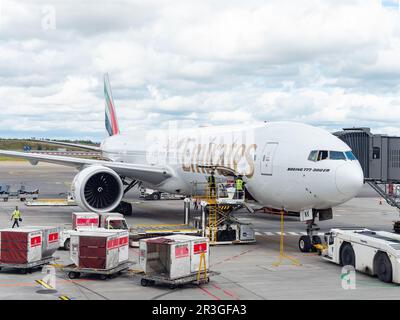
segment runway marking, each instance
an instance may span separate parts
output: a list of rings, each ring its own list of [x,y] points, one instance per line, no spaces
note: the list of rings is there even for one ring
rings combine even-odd
[[[260,234],[261,236],[261,233],[257,231],[255,231],[255,235],[259,236]]]
[[[263,233],[270,236],[274,235],[272,232],[265,232]]]
[[[298,236],[299,234],[295,232],[287,232],[291,235]]]
[[[36,280],[34,281],[43,287],[43,288],[51,290],[51,289],[55,289],[53,287],[49,285],[45,282],[41,280]]]

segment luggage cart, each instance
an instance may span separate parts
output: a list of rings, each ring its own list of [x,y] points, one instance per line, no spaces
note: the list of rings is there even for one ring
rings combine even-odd
[[[0,271],[4,268],[18,269],[22,274],[32,273],[33,269],[39,268],[52,262],[57,258],[52,257],[48,257],[50,258],[47,258],[32,262],[23,264],[4,263],[0,263]]]
[[[174,289],[179,286],[191,283],[199,285],[209,282],[211,276],[219,275],[221,273],[214,271],[207,271],[207,276],[205,277],[203,272],[200,273],[200,276],[196,273],[186,276],[174,279],[171,279],[161,274],[146,275],[144,272],[137,272],[132,275],[135,277],[140,277],[140,284],[145,287],[147,286],[154,285],[158,282],[158,283],[167,284],[170,289]]]
[[[114,268],[105,270],[104,269],[84,268],[80,268],[73,264],[68,265],[60,268],[60,270],[66,272],[69,279],[75,279],[79,278],[83,274],[94,274],[99,276],[101,280],[105,280],[110,279],[118,275],[120,275],[124,272],[128,271],[131,265],[131,262],[126,262]]]

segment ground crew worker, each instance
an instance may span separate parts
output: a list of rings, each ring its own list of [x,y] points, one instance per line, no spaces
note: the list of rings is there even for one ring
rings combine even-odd
[[[11,220],[14,220],[14,222],[12,226],[13,229],[15,226],[15,224],[18,228],[19,226],[19,222],[22,221],[21,216],[21,214],[18,208],[18,206],[16,206],[15,209],[12,214]]]
[[[235,182],[235,186],[237,197],[237,199],[241,199],[243,197],[244,183],[243,178],[242,180],[242,175],[240,175],[236,178]]]
[[[209,193],[210,199],[212,196],[213,193],[215,197],[216,195],[216,185],[215,172],[213,171],[211,171],[211,175],[209,176],[208,177]]]

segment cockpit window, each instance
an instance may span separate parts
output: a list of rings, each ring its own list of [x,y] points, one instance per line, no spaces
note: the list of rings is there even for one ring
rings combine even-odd
[[[347,159],[352,161],[357,160],[353,153],[351,152],[353,151],[349,151],[345,152]]]
[[[346,157],[343,152],[335,151],[330,151],[330,159],[333,160],[346,160]]]
[[[312,151],[311,150],[310,156],[309,154],[308,160],[313,161],[315,161],[313,162],[317,161],[317,159],[318,151],[316,150]]]
[[[323,151],[319,151],[318,154],[317,161],[319,161],[323,160],[328,159],[329,154],[327,150],[326,152],[325,150]]]
[[[316,161],[320,161],[328,159],[333,160],[346,160],[346,155],[348,160],[357,160],[354,156],[351,151],[345,153],[340,151],[336,151],[318,150],[312,150],[309,155],[308,160],[316,162]]]

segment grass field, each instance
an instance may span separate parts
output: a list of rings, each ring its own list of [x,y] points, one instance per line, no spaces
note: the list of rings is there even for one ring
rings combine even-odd
[[[25,145],[28,145],[32,151],[37,150],[51,151],[55,151],[59,149],[59,148],[64,149],[68,151],[81,151],[81,148],[64,146],[51,144],[44,141],[36,141],[20,139],[0,139],[0,150],[4,150],[23,151]],[[27,161],[23,159],[4,156],[0,156],[0,162],[9,161]],[[62,141],[65,142],[78,143],[91,145],[95,146],[95,144],[84,141]],[[88,157],[95,159],[99,157]]]

